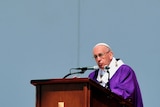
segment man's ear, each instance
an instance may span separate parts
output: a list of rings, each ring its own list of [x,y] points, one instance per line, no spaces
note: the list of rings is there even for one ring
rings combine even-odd
[[[113,57],[113,52],[111,51],[110,50],[109,55],[110,59],[114,58]]]

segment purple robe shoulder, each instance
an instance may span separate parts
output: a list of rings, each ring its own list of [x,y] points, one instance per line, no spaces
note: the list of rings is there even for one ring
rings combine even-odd
[[[125,99],[129,99],[133,102],[134,106],[135,107],[143,107],[143,103],[141,93],[138,82],[137,83],[137,79],[135,73],[132,68],[127,65],[123,64],[125,65],[120,66],[118,70],[116,72],[112,77],[110,80],[110,88],[112,92],[118,95],[123,97]],[[89,74],[89,78],[97,82],[98,84],[97,78],[98,74],[98,70],[96,70],[94,71]]]

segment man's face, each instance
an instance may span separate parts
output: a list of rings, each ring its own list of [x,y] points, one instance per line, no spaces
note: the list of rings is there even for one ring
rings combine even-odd
[[[101,45],[94,47],[93,51],[93,55],[97,64],[99,67],[99,68],[104,69],[104,65],[105,67],[107,64],[107,67],[110,63],[113,57],[113,53],[109,50],[110,49],[105,46]]]

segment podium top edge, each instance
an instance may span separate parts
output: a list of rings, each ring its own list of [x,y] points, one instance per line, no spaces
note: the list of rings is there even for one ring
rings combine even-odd
[[[66,78],[64,79],[58,78],[54,79],[41,79],[31,80],[30,83],[35,86],[37,85],[48,84],[62,83],[72,83],[70,82],[74,83],[78,83],[87,82],[93,81],[91,79],[87,78]]]

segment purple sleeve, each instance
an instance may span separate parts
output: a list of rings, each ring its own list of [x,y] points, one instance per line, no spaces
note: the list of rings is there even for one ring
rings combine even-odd
[[[138,83],[136,77],[135,73],[134,72],[130,67],[126,65],[122,65],[116,72],[110,80],[110,85],[111,91],[118,95],[122,96],[125,99],[131,99],[134,103],[136,107],[143,107],[142,101],[141,94]],[[141,104],[138,104],[139,103]]]
[[[99,70],[95,70],[91,72],[88,77],[89,78],[98,83],[97,79],[98,71]]]
[[[114,76],[115,77],[110,80],[111,90],[115,93],[119,95],[125,97],[123,98],[128,98],[132,94],[134,90],[134,86],[135,78],[133,72],[132,73],[131,69],[126,68],[122,68],[118,70]],[[115,81],[112,81],[113,80]]]

